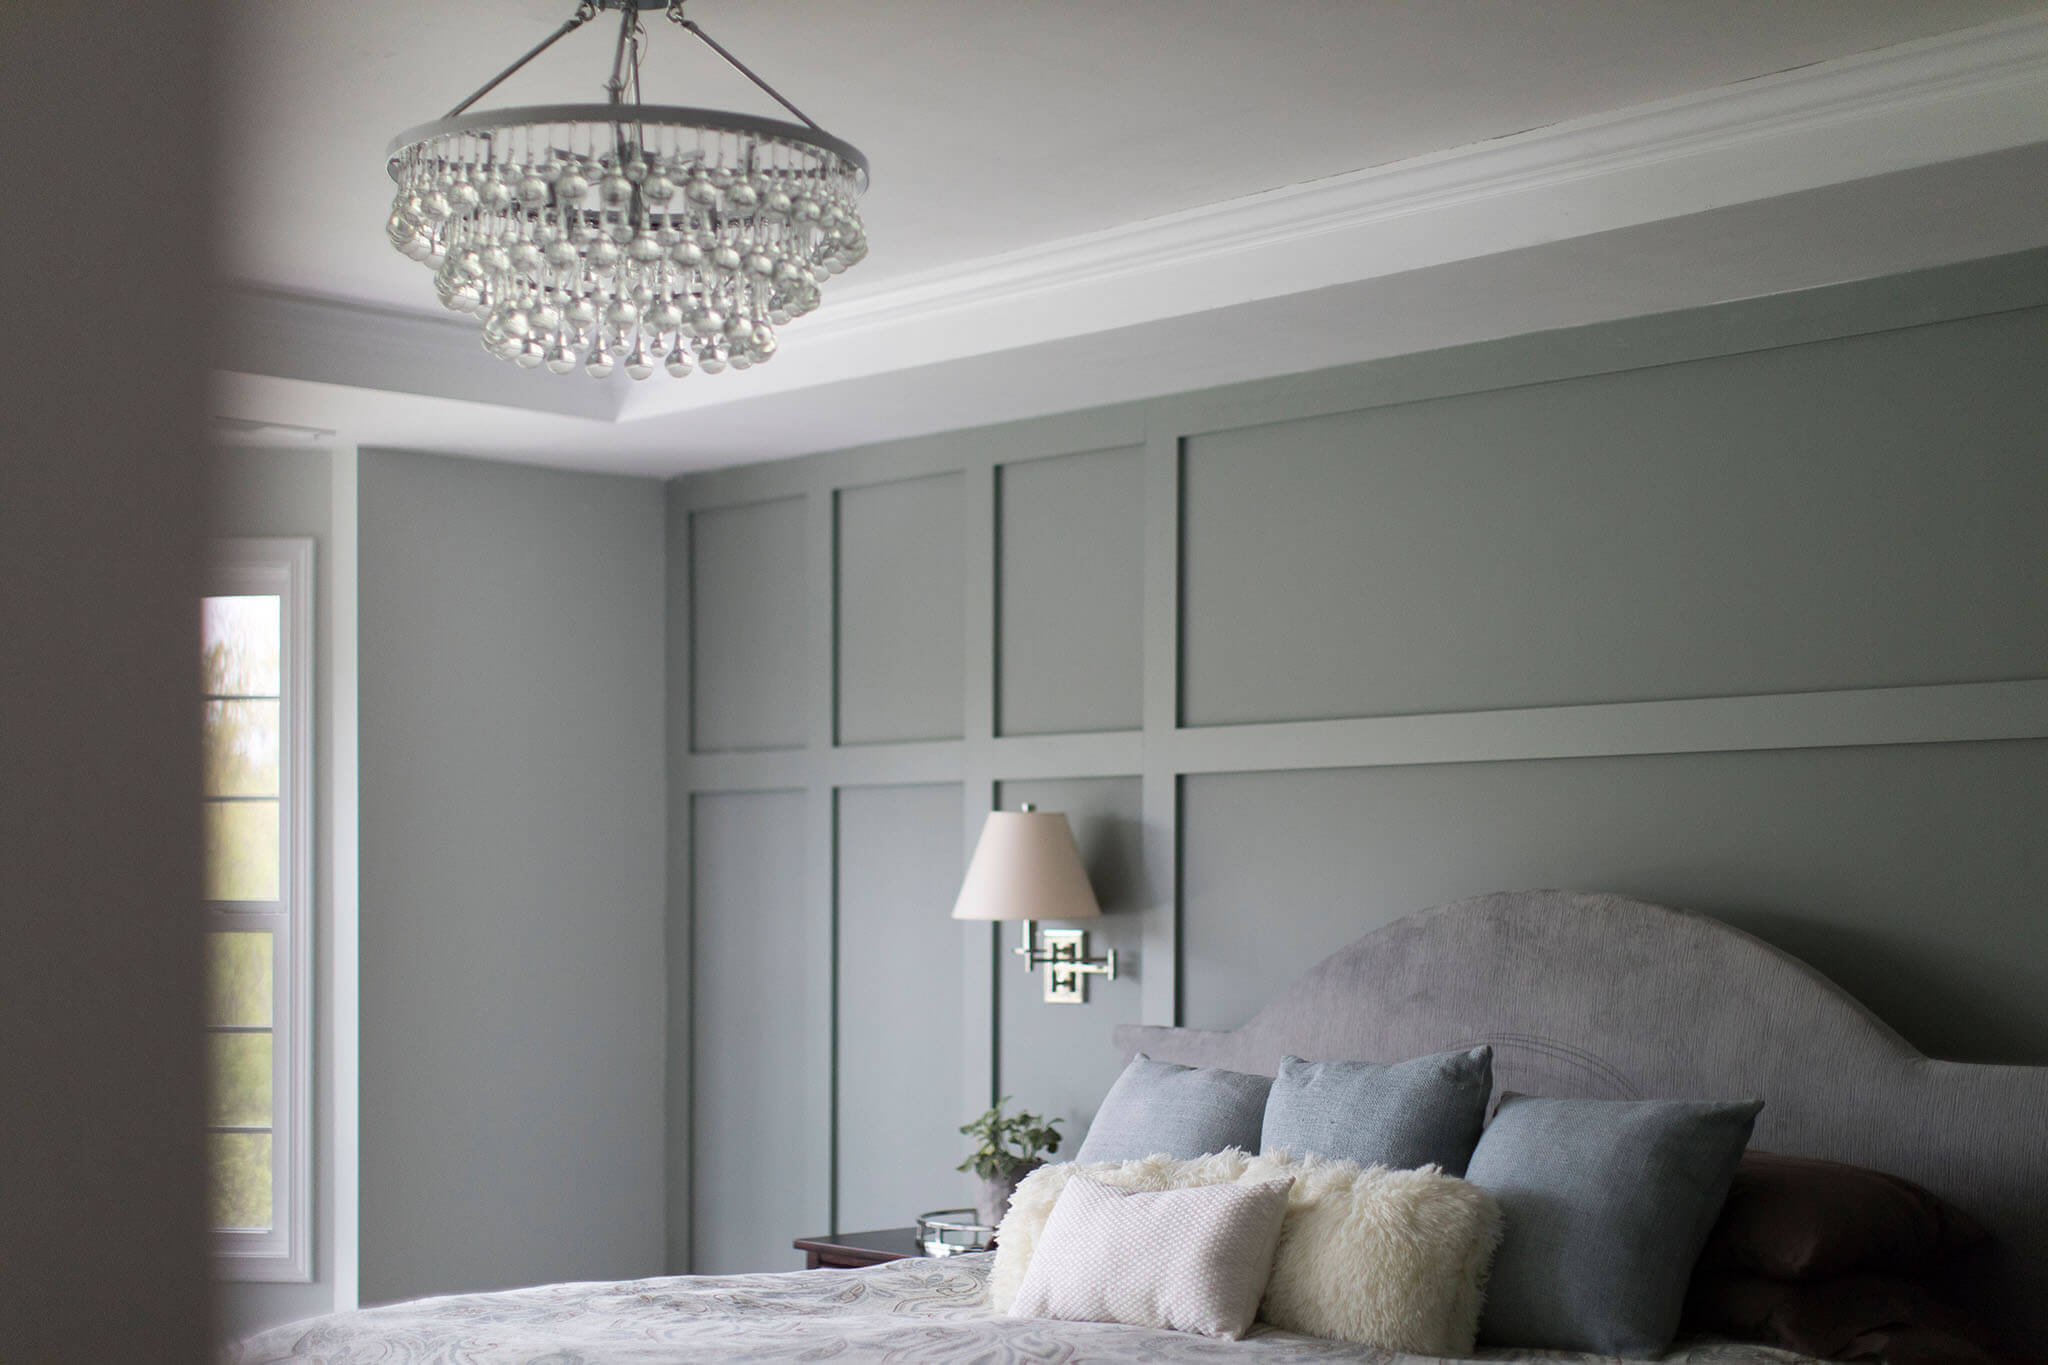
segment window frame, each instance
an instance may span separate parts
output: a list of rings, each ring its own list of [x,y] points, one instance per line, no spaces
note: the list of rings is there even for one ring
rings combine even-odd
[[[314,541],[295,537],[221,540],[210,543],[202,596],[276,596],[280,598],[279,897],[277,901],[203,901],[204,932],[263,931],[272,933],[272,1226],[266,1230],[211,1229],[215,1276],[233,1281],[311,1282],[314,865],[316,860],[313,798],[314,728]]]

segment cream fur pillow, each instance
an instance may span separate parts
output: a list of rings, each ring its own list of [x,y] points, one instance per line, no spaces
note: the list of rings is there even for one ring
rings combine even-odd
[[[1042,1167],[1020,1183],[1002,1223],[991,1281],[992,1307],[1005,1313],[1014,1302],[1048,1215],[1069,1178],[1077,1173],[1100,1183],[1132,1190],[1162,1190],[1223,1183],[1258,1183],[1292,1176],[1289,1203],[1259,1317],[1283,1329],[1422,1355],[1459,1356],[1473,1349],[1487,1268],[1503,1228],[1498,1204],[1485,1190],[1430,1167],[1403,1172],[1275,1151],[1256,1158],[1234,1149],[1188,1161],[1158,1155],[1124,1163],[1064,1164]]]

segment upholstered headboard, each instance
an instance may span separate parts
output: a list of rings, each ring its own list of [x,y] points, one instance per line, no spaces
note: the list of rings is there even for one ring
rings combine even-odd
[[[1752,1144],[1758,1149],[1839,1160],[1892,1172],[1923,1184],[1980,1220],[1999,1242],[1975,1308],[1992,1328],[2032,1354],[2048,1343],[2048,1067],[1979,1065],[1928,1060],[1835,984],[1799,960],[1712,918],[1611,895],[1533,891],[1496,894],[1425,911],[1375,931],[1319,964],[1239,1029],[1227,1031],[1125,1026],[1115,1033],[1121,1049],[1162,1060],[1272,1074],[1282,1056],[1387,1061],[1491,1042],[1499,1089],[1560,1096],[1764,1099]]]

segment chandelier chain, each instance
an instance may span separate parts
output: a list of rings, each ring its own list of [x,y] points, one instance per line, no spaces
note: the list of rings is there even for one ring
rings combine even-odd
[[[639,19],[637,9],[629,3],[621,6],[621,25],[611,77],[605,84],[610,103],[623,104],[627,80],[629,50],[633,55],[633,75],[637,80]]]
[[[455,118],[562,38],[595,17],[598,11],[596,0],[579,0],[575,13],[551,34],[446,113],[443,118]]]
[[[682,0],[672,0],[666,15],[695,36],[731,66],[803,123],[814,130],[824,132],[822,127],[708,34],[694,21],[683,16]]]

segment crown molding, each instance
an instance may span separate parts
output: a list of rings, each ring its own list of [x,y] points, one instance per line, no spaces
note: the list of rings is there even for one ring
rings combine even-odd
[[[872,289],[834,288],[819,313],[790,326],[776,363],[713,382],[562,383],[516,370],[482,352],[466,322],[238,287],[230,302],[254,324],[219,365],[230,371],[450,398],[610,423],[631,423],[1331,288],[2048,142],[2048,10],[2033,14],[1189,210],[912,276]]]
[[[1177,271],[1243,255],[1280,251],[1310,239],[1720,153],[1803,139],[1815,144],[1811,158],[1779,194],[2048,139],[2048,46],[2048,10],[2033,15],[1942,35],[1209,205],[924,274],[866,295],[852,293],[833,300],[804,335],[815,343],[1046,291],[1102,283],[1124,275]],[[1980,126],[1966,132],[1963,144],[1936,148],[1902,144],[1888,154],[1827,157],[1820,143],[1848,141],[1854,125],[1884,125],[1945,103]]]
[[[931,272],[867,292],[847,289],[789,331],[782,354],[744,393],[689,386],[647,387],[625,395],[620,418],[632,420],[1126,327],[1481,257],[2048,141],[2048,11],[1218,203]]]

